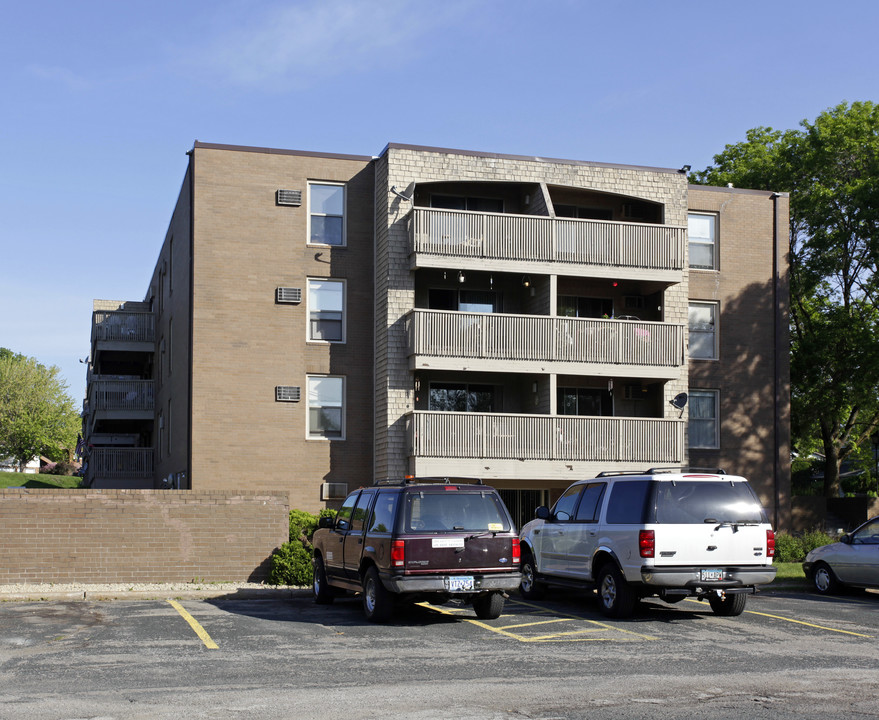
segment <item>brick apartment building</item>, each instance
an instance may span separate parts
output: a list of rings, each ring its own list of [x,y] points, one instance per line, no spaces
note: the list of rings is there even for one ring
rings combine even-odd
[[[174,487],[201,490],[285,490],[293,507],[309,510],[336,505],[348,490],[386,476],[478,476],[501,490],[520,523],[530,518],[534,505],[551,502],[571,481],[602,470],[678,466],[718,467],[750,477],[776,525],[787,525],[790,505],[786,236],[789,198],[778,193],[688,185],[686,170],[534,158],[391,144],[377,158],[196,143],[146,297],[140,301],[95,301],[84,429],[90,452],[86,479],[94,487]]]

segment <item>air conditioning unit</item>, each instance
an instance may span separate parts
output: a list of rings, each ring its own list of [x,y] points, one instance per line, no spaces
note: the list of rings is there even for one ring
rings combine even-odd
[[[276,193],[276,201],[277,205],[290,206],[301,206],[302,196],[302,191],[298,190],[278,189]]]
[[[299,402],[301,397],[301,388],[298,386],[276,386],[276,401],[281,402]]]
[[[322,483],[321,488],[321,500],[337,500],[344,499],[348,493],[348,487],[347,483]]]
[[[278,287],[276,290],[276,302],[280,304],[299,304],[302,300],[302,288]]]

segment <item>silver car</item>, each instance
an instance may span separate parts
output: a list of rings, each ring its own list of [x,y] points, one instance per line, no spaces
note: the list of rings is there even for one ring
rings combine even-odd
[[[803,566],[806,577],[811,579],[815,590],[822,594],[832,594],[841,591],[845,586],[860,587],[879,587],[879,517],[874,517],[853,531],[842,536],[838,542],[814,549],[806,556]]]

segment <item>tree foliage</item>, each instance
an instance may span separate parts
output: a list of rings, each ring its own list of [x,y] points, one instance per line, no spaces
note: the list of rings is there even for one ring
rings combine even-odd
[[[879,255],[879,107],[870,102],[843,103],[820,114],[814,122],[802,121],[798,130],[777,131],[763,126],[748,131],[745,142],[729,145],[714,158],[714,164],[692,176],[692,182],[791,192],[790,229],[792,434],[800,449],[810,450],[820,445],[826,458],[824,494],[831,496],[839,493],[839,466],[857,447],[879,429],[879,282],[876,272]]]
[[[69,459],[69,453],[74,449],[80,424],[80,419],[73,401],[67,393],[67,386],[59,376],[60,371],[56,366],[47,367],[30,358],[0,347],[0,456],[10,457],[16,460],[21,468],[34,457],[43,455],[53,460]]]

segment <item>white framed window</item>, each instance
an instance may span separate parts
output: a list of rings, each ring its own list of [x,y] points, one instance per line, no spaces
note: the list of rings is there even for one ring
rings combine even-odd
[[[719,449],[719,390],[690,389],[688,404],[689,410],[689,447],[703,449]]]
[[[307,395],[308,405],[307,436],[311,439],[345,439],[345,379],[341,376],[311,375],[307,377]]]
[[[714,302],[690,302],[688,316],[689,332],[689,357],[696,359],[718,359],[717,329],[717,316],[718,304]]]
[[[315,341],[344,343],[346,331],[345,315],[346,295],[346,285],[344,281],[324,279],[308,279],[307,303],[308,307],[308,341]]]
[[[308,182],[309,229],[309,244],[341,246],[346,245],[346,225],[345,218],[346,196],[345,184]]]
[[[688,213],[689,264],[690,268],[713,270],[717,268],[717,215],[702,213]]]

